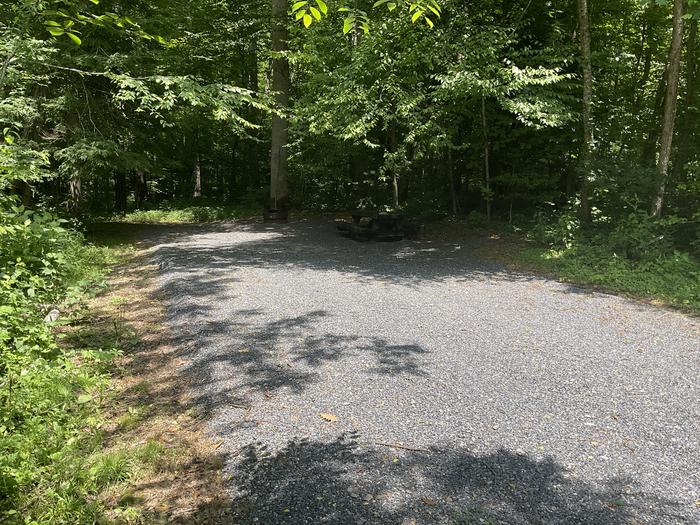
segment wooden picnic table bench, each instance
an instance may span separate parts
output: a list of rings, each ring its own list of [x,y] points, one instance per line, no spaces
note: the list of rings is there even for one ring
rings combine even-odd
[[[356,240],[365,241],[372,239],[383,241],[393,241],[403,239],[405,235],[404,226],[405,215],[399,213],[379,212],[375,210],[355,210],[350,213],[353,222],[343,221],[337,221],[337,226],[338,230]]]

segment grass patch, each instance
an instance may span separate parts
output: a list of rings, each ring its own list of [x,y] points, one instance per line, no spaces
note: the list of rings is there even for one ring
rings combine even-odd
[[[262,209],[260,205],[250,203],[229,205],[205,201],[195,202],[181,202],[162,203],[158,209],[137,210],[124,214],[119,214],[103,218],[106,221],[139,224],[178,224],[203,223],[232,220],[246,219],[262,215]]]
[[[153,225],[135,226],[121,223],[96,224],[89,237],[96,243],[117,246],[125,256],[110,278],[107,292],[93,301],[89,317],[81,325],[82,337],[68,337],[72,341],[116,341],[125,350],[115,363],[104,406],[103,438],[100,453],[113,454],[112,460],[119,466],[119,458],[126,456],[121,473],[93,496],[100,503],[107,519],[119,523],[162,523],[174,521],[185,523],[197,521],[199,514],[222,516],[220,520],[207,519],[207,523],[228,523],[224,513],[230,504],[225,494],[221,472],[223,461],[214,442],[203,435],[200,408],[192,402],[188,376],[181,371],[177,345],[163,323],[164,305],[154,279],[157,268],[142,249],[148,246],[147,238],[152,231],[167,233],[171,227]]]

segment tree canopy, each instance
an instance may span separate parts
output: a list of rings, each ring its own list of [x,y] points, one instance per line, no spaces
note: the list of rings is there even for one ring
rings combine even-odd
[[[430,1],[327,2],[319,0],[284,2],[280,46],[273,45],[275,23],[269,2],[230,3],[213,0],[200,2],[86,1],[23,1],[1,4],[0,116],[4,139],[1,150],[3,191],[12,191],[76,213],[123,211],[169,200],[198,197],[264,203],[271,179],[267,174],[275,117],[286,133],[280,150],[289,169],[283,175],[291,206],[321,210],[345,209],[363,204],[407,208],[423,214],[478,213],[498,218],[531,217],[547,208],[584,208],[584,220],[607,223],[638,209],[697,222],[698,177],[697,58],[698,2],[616,0],[587,7],[581,19],[581,1],[555,5],[540,0],[473,2],[458,0]],[[582,35],[590,33],[590,89],[586,90]],[[275,63],[285,63],[284,83],[274,82]]]

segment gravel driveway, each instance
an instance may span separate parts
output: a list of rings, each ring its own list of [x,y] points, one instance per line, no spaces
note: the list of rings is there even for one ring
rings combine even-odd
[[[169,298],[169,323],[183,350],[183,372],[194,378],[196,405],[206,412],[212,433],[220,438],[230,480],[233,523],[431,524],[436,523],[558,523],[565,524],[700,523],[700,323],[682,314],[520,273],[469,256],[477,242],[405,241],[394,243],[358,243],[339,237],[331,224],[300,222],[287,225],[215,225],[160,239],[153,253],[161,268],[161,283]]]

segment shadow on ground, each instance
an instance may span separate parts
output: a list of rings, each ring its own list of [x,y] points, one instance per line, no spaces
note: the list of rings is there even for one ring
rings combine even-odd
[[[480,457],[465,451],[435,448],[425,452],[368,450],[359,443],[359,435],[347,434],[329,442],[292,439],[280,452],[270,453],[261,443],[243,448],[231,476],[235,491],[229,516],[233,523],[297,524],[308,523],[359,524],[404,524],[427,523],[480,524],[593,524],[618,525],[635,523],[642,507],[653,508],[658,523],[683,523],[673,501],[662,501],[634,492],[628,481],[619,479],[598,488],[578,481],[551,459],[536,460],[504,450]],[[201,516],[211,516],[209,509],[199,509]]]

